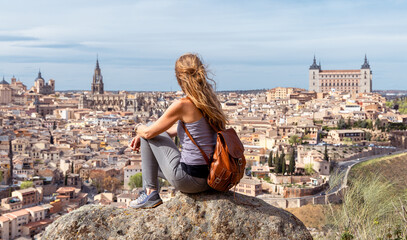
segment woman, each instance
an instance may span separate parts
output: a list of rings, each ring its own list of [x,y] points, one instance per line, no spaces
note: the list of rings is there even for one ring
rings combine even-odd
[[[182,125],[184,124],[196,142],[208,156],[212,156],[216,142],[216,130],[225,129],[226,117],[211,85],[204,65],[196,54],[184,54],[175,62],[175,72],[178,83],[187,97],[174,102],[156,122],[150,125],[137,125],[135,129],[137,136],[133,138],[130,147],[136,151],[141,150],[143,186],[144,190],[136,200],[131,202],[130,206],[136,208],[151,208],[160,205],[162,201],[158,193],[158,176],[164,178],[179,191],[190,193],[202,192],[209,188],[206,179],[209,173],[208,166],[198,147],[194,145],[185,132]],[[170,137],[179,136],[182,148],[181,153]]]

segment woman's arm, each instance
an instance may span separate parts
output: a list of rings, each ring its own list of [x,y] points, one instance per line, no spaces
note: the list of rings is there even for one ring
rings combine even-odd
[[[173,103],[170,106],[158,120],[151,125],[150,126],[142,125],[137,127],[137,135],[138,135],[143,138],[148,139],[152,138],[158,135],[167,130],[175,124],[175,122],[181,119],[182,113],[182,105],[183,105],[182,101],[178,100]]]
[[[177,123],[175,124],[166,131],[168,133],[170,137],[174,137],[177,136],[177,128],[178,124]]]

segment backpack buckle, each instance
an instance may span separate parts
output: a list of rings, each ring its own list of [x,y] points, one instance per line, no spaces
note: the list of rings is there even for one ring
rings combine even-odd
[[[243,163],[242,162],[242,158],[239,158],[238,160],[238,164],[240,167]]]
[[[217,184],[219,184],[221,180],[221,179],[217,177],[214,182]]]

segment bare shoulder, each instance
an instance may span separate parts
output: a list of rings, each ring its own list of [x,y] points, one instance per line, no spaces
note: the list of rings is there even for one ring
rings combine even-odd
[[[196,108],[193,102],[188,98],[182,98],[178,100],[180,105],[181,105],[182,108],[187,109],[191,109],[191,110]]]

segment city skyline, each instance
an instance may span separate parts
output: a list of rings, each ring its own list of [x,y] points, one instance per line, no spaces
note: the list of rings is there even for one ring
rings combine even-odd
[[[4,76],[7,82],[14,75],[28,86],[32,86],[40,68],[45,80],[56,79],[56,90],[89,90],[98,53],[106,90],[153,91],[179,90],[174,74],[174,62],[183,52],[196,52],[201,55],[213,73],[219,90],[238,90],[272,88],[277,86],[308,88],[308,69],[315,54],[323,69],[359,69],[366,53],[374,74],[372,90],[403,89],[404,76],[403,70],[407,63],[406,32],[407,18],[404,14],[407,4],[401,1],[382,2],[378,1],[305,2],[261,1],[248,3],[214,2],[161,1],[149,2],[145,1],[112,3],[108,1],[86,2],[75,1],[63,4],[49,1],[32,2],[26,1],[22,10],[19,3],[2,3],[4,11],[0,25],[0,76]]]

